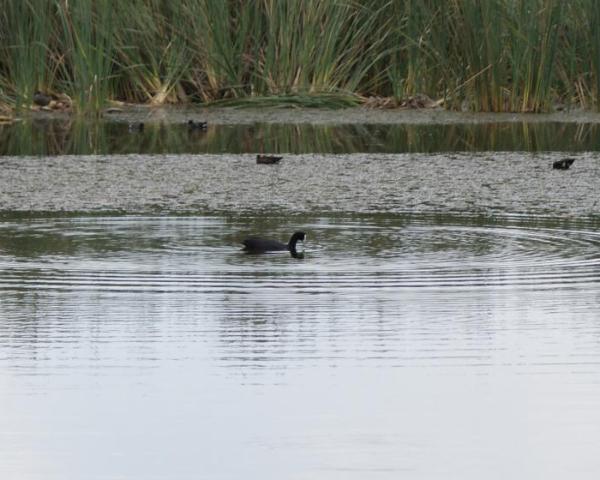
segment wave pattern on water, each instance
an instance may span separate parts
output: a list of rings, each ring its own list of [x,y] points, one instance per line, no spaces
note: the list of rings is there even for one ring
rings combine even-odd
[[[507,470],[498,466],[498,456],[520,476],[523,465],[531,465],[527,478],[594,478],[598,468],[600,376],[600,237],[594,218],[560,221],[550,218],[486,217],[423,215],[256,216],[218,217],[133,217],[12,219],[0,222],[0,405],[0,459],[0,477],[50,480],[95,477],[160,478],[292,478],[330,478],[333,471],[358,480],[376,471],[383,478],[466,478],[504,478]],[[267,233],[284,241],[299,226],[309,233],[303,260],[286,254],[246,255],[239,250],[245,234]],[[555,456],[563,462],[559,468],[536,469]]]
[[[152,359],[202,358],[217,365],[245,371],[278,366],[287,369],[316,363],[401,366],[406,364],[484,367],[501,361],[514,363],[514,352],[502,339],[517,332],[529,339],[525,356],[542,368],[552,370],[552,361],[584,369],[600,363],[592,336],[600,286],[600,235],[591,223],[556,225],[546,222],[509,219],[503,223],[471,218],[435,220],[425,215],[376,218],[269,218],[239,219],[212,217],[145,217],[46,219],[6,222],[0,228],[0,267],[1,315],[7,319],[0,327],[0,351],[8,348],[23,372],[31,362],[27,351],[45,345],[65,351],[76,359],[83,338],[103,347],[105,365],[123,364],[123,355],[141,368],[153,365]],[[289,254],[247,255],[240,250],[240,239],[248,233],[269,231],[282,240],[292,231],[291,222],[309,231],[303,260],[292,258]],[[568,359],[556,351],[561,330],[586,341],[576,356]],[[199,354],[195,349],[198,344],[213,346]],[[50,362],[51,373],[63,371]],[[58,354],[69,368],[78,368]],[[168,349],[170,342],[179,346],[175,352]]]
[[[403,226],[385,226],[336,222],[321,228],[313,224],[304,259],[295,261],[287,254],[256,256],[242,254],[232,237],[218,238],[220,225],[200,229],[202,234],[194,233],[194,244],[179,233],[173,238],[161,238],[169,224],[145,232],[147,238],[140,238],[137,251],[119,250],[119,239],[137,229],[145,230],[148,220],[137,219],[121,232],[117,228],[105,239],[93,220],[70,226],[75,230],[57,235],[62,238],[54,241],[63,249],[74,249],[70,256],[38,255],[30,259],[4,256],[1,265],[0,289],[86,290],[131,293],[136,291],[259,294],[320,293],[361,294],[384,293],[409,288],[450,289],[475,288],[568,288],[577,284],[598,283],[600,276],[600,233],[595,230],[491,225],[487,226],[427,225],[419,221]],[[41,235],[54,236],[41,223],[22,235],[36,238]],[[19,232],[12,232],[15,249],[22,245]],[[87,251],[99,243],[105,252]],[[119,228],[127,221],[116,221]],[[120,247],[126,249],[133,245],[126,244]]]

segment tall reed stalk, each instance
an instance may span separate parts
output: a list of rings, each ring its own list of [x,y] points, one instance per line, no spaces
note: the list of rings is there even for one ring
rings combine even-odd
[[[431,68],[432,56],[437,59],[437,51],[432,46],[431,30],[432,24],[435,20],[436,12],[430,8],[432,2],[413,0],[408,0],[404,2],[390,2],[389,9],[391,20],[391,32],[389,40],[396,48],[390,51],[388,74],[392,95],[397,98],[401,98],[430,90],[432,86],[429,82],[430,77],[424,73]]]
[[[152,104],[195,102],[257,103],[261,98],[290,105],[348,105],[367,95],[393,96],[399,99],[422,93],[443,101],[447,108],[481,111],[548,111],[556,102],[600,108],[600,2],[594,0],[352,0],[145,0],[0,0],[0,102],[27,108],[36,89],[69,93],[79,112],[97,112],[111,99]]]
[[[389,30],[385,24],[381,25],[376,21],[382,20],[378,12],[354,6],[347,2],[312,0],[282,2],[278,0],[264,0],[264,42],[260,49],[255,77],[258,91],[264,94],[272,94],[306,92],[357,91],[367,76],[372,64],[378,60],[377,56],[384,44]]]
[[[240,2],[205,0],[186,4],[185,12],[188,17],[196,20],[187,24],[186,34],[198,63],[192,66],[187,77],[189,83],[198,87],[198,95],[204,102],[225,97],[234,98],[255,94],[252,82],[252,77],[257,60],[260,43],[262,18],[258,2]]]
[[[189,48],[185,30],[193,17],[188,17],[190,2],[165,2],[161,0],[131,0],[121,5],[122,14],[117,16],[116,47],[117,62],[119,65],[118,92],[128,100],[146,102],[156,105],[167,103],[175,103],[187,100],[186,94],[181,88],[180,82],[194,60],[194,56]]]
[[[24,0],[20,1],[7,1],[3,2],[0,18],[0,64],[3,68],[0,77],[0,85],[6,95],[13,97],[17,107],[30,104],[35,90],[46,88],[50,82],[51,72],[48,62],[51,30],[51,3],[46,0]]]
[[[589,68],[591,80],[591,90],[596,110],[600,112],[600,3],[595,0],[584,0],[581,11],[588,12],[587,18],[587,22],[582,22],[589,47],[589,58]]]
[[[510,93],[510,109],[514,111],[530,111],[535,112],[547,110],[552,96],[553,81],[556,69],[556,60],[559,36],[561,32],[563,21],[564,2],[560,0],[548,0],[543,3],[538,1],[522,2],[520,9],[515,11],[515,16],[510,22],[511,28],[509,32],[510,46],[508,52],[513,87]],[[522,18],[529,18],[534,21],[522,22]]]
[[[65,60],[61,65],[64,87],[76,99],[79,109],[84,112],[97,112],[102,108],[109,97],[110,92],[109,85],[113,60],[113,51],[114,47],[113,38],[114,8],[117,4],[115,0],[79,0],[73,4],[66,0],[59,0],[57,4],[57,10],[60,23],[62,27],[60,49],[64,52]]]

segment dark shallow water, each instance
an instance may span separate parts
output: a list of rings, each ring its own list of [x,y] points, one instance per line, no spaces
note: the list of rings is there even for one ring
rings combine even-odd
[[[419,213],[337,214],[290,212],[283,214],[176,216],[25,217],[14,214],[0,222],[0,477],[20,479],[299,478],[492,478],[597,478],[600,423],[600,235],[596,219],[509,215],[490,216]],[[301,261],[285,253],[257,256],[241,254],[238,242],[247,234],[267,231],[283,240],[297,227],[309,232]]]
[[[297,123],[307,112],[289,113],[280,111],[273,113],[275,120],[253,112],[238,112],[233,119],[209,112],[162,116],[155,113],[138,113],[130,118],[136,122],[145,121],[143,132],[129,132],[127,117],[95,122],[39,117],[0,127],[0,155],[177,154],[205,154],[275,152],[296,154],[329,153],[367,153],[516,151],[520,152],[553,151],[583,152],[600,150],[600,123],[597,118],[565,123],[559,121],[537,122],[530,117],[518,116],[504,116],[502,121],[488,119],[484,121],[458,114],[447,119],[440,113],[431,118],[425,113],[398,113],[397,123],[380,123],[391,120],[393,116],[377,117],[381,112],[363,111],[337,112],[333,118],[326,118],[323,123]],[[208,119],[209,125],[207,132],[189,132],[186,123],[188,118]],[[281,117],[283,123],[274,121]]]

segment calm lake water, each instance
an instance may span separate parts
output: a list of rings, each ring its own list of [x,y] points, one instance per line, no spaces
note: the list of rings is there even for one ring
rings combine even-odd
[[[182,154],[280,152],[297,154],[324,153],[366,153],[515,151],[519,152],[556,151],[583,152],[600,150],[600,122],[584,117],[578,122],[546,121],[542,122],[518,121],[524,116],[504,117],[504,121],[478,121],[472,116],[443,119],[442,112],[438,112],[442,123],[435,124],[437,116],[423,118],[426,112],[409,117],[409,123],[377,123],[391,119],[386,116],[378,117],[376,112],[360,109],[358,113],[354,110],[349,113],[337,112],[333,118],[336,122],[347,121],[352,123],[332,123],[331,116],[309,115],[308,120],[326,123],[280,123],[276,122],[264,123],[256,123],[257,112],[236,112],[233,118],[223,118],[222,112],[205,111],[201,116],[184,113],[162,116],[145,113],[112,121],[94,123],[68,118],[60,120],[42,117],[0,127],[0,155],[168,154]],[[209,119],[208,131],[188,131],[187,118]],[[129,131],[127,119],[146,122],[143,131]],[[307,115],[305,111],[295,115],[293,110],[285,115],[293,122],[296,115],[300,119]],[[286,112],[279,110],[270,114],[276,118]]]
[[[158,155],[10,157],[0,159],[0,476],[4,479],[408,479],[596,479],[600,473],[600,225],[599,207],[600,155],[580,152],[571,170],[557,173],[548,166],[565,153],[486,153],[289,155],[276,167],[257,166],[251,155]],[[286,254],[248,255],[240,251],[240,242],[248,234],[265,234],[285,241],[297,228],[308,232],[303,259]]]

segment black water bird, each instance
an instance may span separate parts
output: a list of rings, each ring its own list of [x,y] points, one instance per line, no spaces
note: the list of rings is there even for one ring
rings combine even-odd
[[[553,169],[564,170],[565,170],[569,169],[574,162],[576,160],[573,158],[566,158],[556,161],[554,161],[552,165]]]
[[[37,89],[33,95],[33,103],[36,105],[44,107],[44,106],[48,106],[53,99],[52,96],[43,93],[38,90]]]
[[[282,156],[278,156],[268,155],[258,154],[256,158],[256,163],[259,164],[275,164],[279,162],[283,157]]]
[[[145,126],[144,122],[131,122],[133,123],[129,123],[128,128],[129,132],[141,132],[143,131]]]
[[[264,253],[278,251],[288,251],[295,257],[300,256],[295,248],[298,241],[304,241],[306,237],[305,231],[296,231],[291,237],[287,244],[275,240],[256,237],[248,237],[243,241],[244,249],[247,253]]]
[[[191,119],[187,122],[189,132],[190,131],[206,131],[207,129],[207,122],[205,121],[195,121]]]

